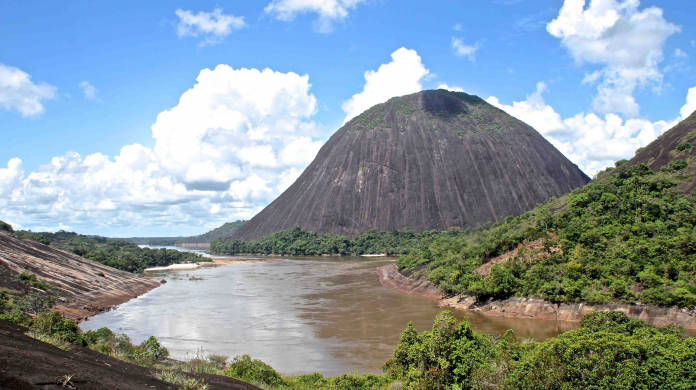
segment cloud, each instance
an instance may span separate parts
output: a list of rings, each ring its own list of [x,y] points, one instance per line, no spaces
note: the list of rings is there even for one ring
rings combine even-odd
[[[624,119],[615,113],[609,113],[602,116],[592,113],[579,113],[565,119],[544,101],[543,94],[547,89],[546,83],[539,82],[535,92],[529,95],[522,101],[515,101],[509,105],[501,103],[498,98],[492,96],[487,99],[489,103],[503,110],[509,114],[529,124],[537,130],[572,161],[579,165],[582,170],[590,176],[611,165],[618,160],[632,157],[637,149],[646,145],[677,123],[679,118],[669,121],[659,121],[653,122],[643,119]],[[682,119],[686,117],[686,111],[696,108],[696,87],[689,89],[686,105],[681,110]]]
[[[244,18],[228,14],[223,14],[221,9],[217,8],[210,12],[205,12],[201,11],[195,14],[191,11],[187,10],[177,9],[175,12],[179,19],[177,26],[177,35],[180,37],[192,36],[193,37],[203,36],[204,40],[199,43],[202,46],[219,43],[224,37],[228,35],[234,30],[238,30],[246,26]]]
[[[438,85],[436,89],[443,89],[455,92],[464,92],[464,89],[460,87],[454,86],[449,86],[449,85],[445,83],[442,83]]]
[[[296,177],[317,152],[322,143],[316,139],[318,127],[310,118],[315,114],[317,105],[307,76],[264,69],[233,68],[227,65],[219,65],[213,69],[203,69],[190,89],[184,92],[176,105],[160,113],[152,125],[153,149],[137,144],[126,145],[113,157],[97,153],[86,155],[70,152],[54,158],[30,172],[24,172],[20,159],[11,159],[5,168],[0,168],[0,219],[11,220],[33,229],[57,230],[59,222],[76,229],[92,233],[101,231],[122,234],[145,230],[152,234],[196,232],[230,220],[250,217],[287,187],[288,177]]]
[[[422,91],[421,81],[430,71],[423,65],[421,58],[416,51],[402,47],[398,49],[391,54],[392,61],[382,65],[376,70],[369,70],[364,73],[365,83],[361,92],[354,95],[342,104],[342,108],[346,114],[344,123],[376,104],[382,103],[392,97]]]
[[[674,56],[680,58],[688,58],[688,54],[684,51],[679,48],[676,48],[674,52]]]
[[[315,29],[319,32],[324,33],[328,33],[332,31],[335,23],[343,20],[348,16],[349,11],[365,0],[272,0],[264,9],[266,13],[273,14],[278,20],[287,21],[293,20],[297,15],[309,13],[316,14],[317,18],[314,24]]]
[[[78,84],[78,85],[82,90],[86,99],[96,101],[100,100],[97,96],[97,89],[87,81],[83,81]]]
[[[43,100],[53,99],[57,88],[45,83],[35,83],[31,81],[31,76],[25,72],[17,68],[0,63],[0,105],[7,110],[15,110],[25,117],[38,115],[44,112]]]
[[[668,37],[681,30],[677,26],[666,21],[660,8],[654,7],[639,9],[640,0],[591,0],[588,7],[585,0],[565,0],[558,16],[547,25],[547,31],[553,36],[561,39],[562,44],[579,64],[586,63],[602,66],[599,71],[597,91],[593,104],[595,110],[602,113],[616,112],[631,117],[636,117],[639,113],[639,106],[633,95],[636,88],[649,85],[660,86],[663,78],[659,65],[663,58],[663,46]]]
[[[473,45],[468,45],[464,44],[462,40],[456,37],[452,37],[451,44],[453,50],[456,56],[461,57],[465,57],[469,59],[469,61],[474,62],[475,60],[475,54],[478,50],[480,46],[478,42]]]
[[[688,91],[685,105],[681,108],[680,112],[682,119],[684,119],[691,115],[696,109],[696,87],[691,87]]]

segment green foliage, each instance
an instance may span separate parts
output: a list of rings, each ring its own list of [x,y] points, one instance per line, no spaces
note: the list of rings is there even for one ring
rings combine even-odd
[[[3,221],[0,221],[0,231],[12,232],[14,231],[11,225]]]
[[[272,386],[279,386],[284,384],[285,382],[282,376],[270,366],[260,360],[254,359],[252,360],[249,355],[244,355],[233,358],[235,359],[230,363],[225,372],[226,375],[246,381]]]
[[[493,227],[456,236],[444,236],[421,245],[399,259],[399,269],[405,272],[419,271],[447,292],[502,299],[513,296],[534,296],[556,302],[625,303],[641,302],[667,306],[692,307],[696,305],[696,197],[674,190],[681,181],[689,179],[680,176],[688,161],[676,159],[666,171],[654,173],[645,165],[633,166],[617,163],[617,167],[601,173],[592,182],[560,199],[554,199],[518,217],[508,217],[504,222]],[[494,266],[486,277],[472,271],[491,258],[536,240],[543,240],[543,249],[530,254],[521,251],[509,261]]]
[[[277,232],[250,242],[235,240],[216,240],[211,245],[211,252],[219,254],[237,254],[242,253],[304,256],[328,254],[334,255],[367,254],[406,254],[413,248],[425,242],[429,242],[439,237],[455,236],[462,233],[458,231],[428,231],[417,233],[410,231],[369,231],[351,240],[343,236],[330,233],[317,233],[304,230],[300,228],[295,228]]]
[[[211,259],[192,253],[168,249],[161,249],[141,248],[136,244],[121,240],[114,240],[103,237],[82,235],[71,232],[59,231],[55,233],[36,233],[28,231],[21,231],[16,234],[22,238],[32,240],[67,251],[111,267],[130,272],[141,272],[147,267],[165,266],[176,263],[199,262],[209,261]]]
[[[398,380],[407,389],[658,389],[690,389],[696,387],[696,339],[682,337],[674,327],[656,328],[617,312],[597,312],[586,315],[580,328],[543,342],[520,343],[509,330],[502,338],[487,337],[471,331],[467,321],[458,322],[445,311],[436,319],[432,330],[419,334],[410,323],[401,335],[400,341],[394,352],[394,358],[385,365],[390,380]]]
[[[693,147],[692,146],[689,142],[683,142],[679,144],[678,144],[676,148],[680,152],[689,150]]]
[[[207,383],[201,379],[191,377],[179,371],[170,369],[166,370],[161,370],[155,373],[155,377],[165,382],[175,385],[178,390],[204,390],[208,389]]]
[[[45,312],[40,314],[34,319],[30,328],[33,333],[41,335],[46,335],[65,342],[77,345],[87,345],[86,341],[83,337],[81,331],[75,322],[62,316],[60,313],[54,312]]]
[[[169,352],[165,347],[161,346],[157,339],[153,336],[151,336],[143,342],[141,346],[147,354],[149,354],[152,359],[157,360],[161,360],[169,356]]]
[[[595,389],[693,389],[696,385],[696,343],[694,338],[683,338],[671,329],[658,329],[637,320],[628,319],[623,313],[608,313],[599,312],[589,314],[584,318],[582,327],[541,343],[531,343],[525,347],[523,355],[514,363],[506,376],[505,383],[507,388],[544,389],[568,389],[572,388]]]
[[[49,290],[48,284],[42,280],[39,280],[35,275],[30,272],[25,270],[18,275],[18,279],[28,285],[32,287],[40,289],[45,291]]]
[[[465,389],[472,388],[474,374],[490,365],[495,356],[495,351],[491,342],[487,337],[472,331],[468,321],[458,322],[449,311],[444,311],[437,316],[431,330],[418,334],[411,322],[401,335],[400,341],[394,352],[394,358],[385,364],[385,369],[391,379],[402,379],[407,388],[422,389],[447,389],[452,388]]]

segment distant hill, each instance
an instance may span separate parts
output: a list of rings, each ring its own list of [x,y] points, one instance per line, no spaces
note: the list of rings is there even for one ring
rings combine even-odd
[[[520,214],[551,197],[561,195],[587,183],[589,178],[531,127],[475,96],[443,90],[430,90],[395,98],[375,106],[350,121],[335,133],[321,149],[315,159],[286,191],[232,235],[232,239],[250,241],[281,230],[299,227],[308,231],[339,234],[351,238],[370,230],[441,230],[457,227],[475,227],[491,221],[501,221],[507,216]]]
[[[489,229],[427,243],[398,261],[400,271],[415,278],[428,279],[450,293],[476,296],[481,301],[514,297],[533,297],[552,302],[627,303],[640,303],[687,308],[696,307],[696,112],[637,153],[631,160],[617,162],[616,167],[600,172],[593,181],[563,197],[552,200],[518,217],[513,217]]]
[[[218,239],[226,238],[231,236],[236,231],[248,221],[238,220],[237,221],[231,222],[226,223],[221,226],[201,235],[197,236],[181,238],[176,241],[177,244],[186,243],[210,243]]]
[[[141,245],[168,246],[173,246],[185,244],[208,244],[218,239],[223,239],[229,237],[247,221],[241,220],[226,223],[221,226],[203,234],[198,236],[194,236],[186,237],[182,236],[174,237],[138,237],[116,238],[109,238],[115,240],[122,240]]]

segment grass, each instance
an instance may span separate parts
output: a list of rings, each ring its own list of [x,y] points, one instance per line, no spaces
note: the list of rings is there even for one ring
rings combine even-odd
[[[68,342],[46,334],[34,332],[28,332],[27,335],[35,339],[52,345],[62,350],[67,351],[71,349],[72,344]]]
[[[156,378],[168,383],[175,385],[178,389],[185,390],[208,390],[208,385],[204,381],[199,379],[190,377],[186,375],[179,371],[173,370],[161,370],[155,373]]]

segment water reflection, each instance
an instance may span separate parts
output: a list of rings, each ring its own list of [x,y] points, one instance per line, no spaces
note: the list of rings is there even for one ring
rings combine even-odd
[[[432,299],[404,294],[384,288],[379,283],[375,269],[391,260],[344,258],[317,259],[297,258],[258,264],[243,264],[159,274],[152,277],[167,279],[168,283],[109,312],[98,315],[81,324],[82,329],[94,329],[105,326],[127,334],[137,343],[152,335],[159,337],[175,358],[190,358],[201,352],[228,355],[250,354],[269,363],[284,374],[319,372],[328,375],[354,371],[365,372],[380,372],[382,364],[389,359],[402,331],[410,320],[421,330],[429,329],[435,316],[441,310]],[[475,330],[501,335],[507,328],[513,328],[519,337],[541,339],[555,335],[575,325],[555,321],[517,320],[486,317],[474,314],[466,314]],[[458,318],[464,318],[464,313],[456,312]]]

